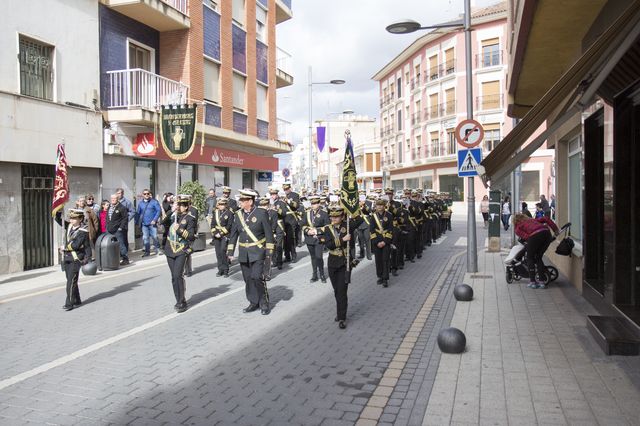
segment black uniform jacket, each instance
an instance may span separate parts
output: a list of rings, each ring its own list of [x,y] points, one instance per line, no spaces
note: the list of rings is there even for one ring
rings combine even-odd
[[[295,227],[298,221],[298,212],[301,207],[300,198],[298,194],[294,192],[290,192],[287,196],[284,202],[284,219],[285,223]]]
[[[345,220],[338,227],[331,224],[324,226],[319,234],[319,239],[329,251],[327,263],[327,268],[335,269],[346,266],[346,251],[349,247],[350,253],[350,259],[355,259],[355,242],[354,233],[363,220],[361,215],[353,219],[350,219],[349,232],[351,235],[351,240],[348,242],[342,240],[343,237],[347,235],[347,228]]]
[[[128,219],[128,211],[126,207],[120,203],[117,203],[113,208],[113,210],[110,220],[107,215],[107,232],[113,234],[114,234],[120,229],[124,230],[127,229]]]
[[[411,200],[409,207],[409,212],[411,216],[415,220],[418,225],[422,223],[424,219],[424,208],[422,203],[418,201],[414,200]]]
[[[229,236],[232,226],[234,218],[233,212],[228,209],[221,210],[215,209],[212,214],[211,223],[211,231],[213,238],[221,239]],[[219,234],[219,238],[215,236]]]
[[[188,254],[192,252],[191,247],[191,243],[195,240],[197,231],[197,221],[195,217],[188,212],[183,214],[179,214],[175,212],[171,215],[167,215],[163,222],[164,226],[169,229],[168,237],[165,246],[165,255],[174,258],[182,254]],[[177,223],[176,220],[176,214],[178,214]]]
[[[327,212],[319,208],[317,211],[310,209],[303,213],[303,218],[298,222],[304,235],[304,243],[310,245],[314,245],[319,243],[317,236],[308,235],[308,231],[315,229],[320,233],[319,229],[331,223]]]
[[[394,217],[392,213],[386,210],[381,214],[377,212],[373,212],[370,217],[370,235],[372,246],[376,246],[379,242],[383,242],[387,245],[392,243],[394,224],[393,226]]]
[[[264,260],[267,249],[271,252],[274,248],[274,236],[267,211],[264,209],[254,207],[248,214],[243,209],[239,209],[234,215],[234,221],[231,230],[227,254],[232,257],[236,244],[238,245],[238,261],[242,263],[252,262]]]
[[[74,229],[70,227],[70,222],[62,220],[62,215],[60,211],[58,211],[55,218],[56,222],[65,228],[66,232],[65,231],[63,254],[63,261],[83,261],[91,258],[91,248],[89,238],[88,229],[84,224]]]

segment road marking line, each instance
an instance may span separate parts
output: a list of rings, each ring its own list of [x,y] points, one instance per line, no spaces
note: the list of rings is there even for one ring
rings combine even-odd
[[[438,245],[445,241],[447,238],[446,234],[445,236],[443,236],[436,241],[437,242],[432,243],[432,245]]]
[[[0,391],[8,387],[65,364],[117,342],[145,331],[180,316],[184,316],[202,307],[229,296],[239,292],[245,290],[244,286],[241,287],[203,301],[195,305],[182,314],[176,313],[172,313],[157,319],[111,337],[69,354],[7,379],[0,381]],[[287,270],[292,271],[309,264],[307,261]]]
[[[457,241],[453,244],[456,246],[467,246],[467,237],[459,237]]]
[[[419,312],[406,333],[395,354],[384,373],[379,383],[363,409],[356,425],[360,424],[364,425],[373,421],[377,422],[381,416],[396,385],[410,355],[438,297],[451,268],[456,260],[467,251],[463,251],[452,256],[446,266],[445,266]]]

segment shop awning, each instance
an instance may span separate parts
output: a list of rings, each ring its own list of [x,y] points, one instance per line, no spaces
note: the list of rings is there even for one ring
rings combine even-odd
[[[484,172],[482,177],[485,184],[490,181],[496,182],[513,170],[543,144],[548,137],[592,100],[595,92],[623,55],[633,44],[640,34],[640,1],[635,1],[582,55],[532,108],[514,128],[482,162]],[[519,151],[530,136],[558,109],[562,111],[544,132]]]

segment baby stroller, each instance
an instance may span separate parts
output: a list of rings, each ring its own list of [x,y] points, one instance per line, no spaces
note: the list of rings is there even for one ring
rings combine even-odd
[[[519,240],[518,240],[517,244],[511,249],[504,261],[505,265],[505,278],[507,283],[510,284],[515,281],[519,281],[523,278],[529,278],[530,274],[525,260],[526,252],[526,245]],[[547,285],[551,282],[555,281],[559,276],[557,268],[551,265],[546,265],[546,272],[543,277],[537,277],[542,281],[544,281]],[[569,231],[572,223],[568,223],[560,228],[560,234],[564,234],[563,238],[565,238]]]

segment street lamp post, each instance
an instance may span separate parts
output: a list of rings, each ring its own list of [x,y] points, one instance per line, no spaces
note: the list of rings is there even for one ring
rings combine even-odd
[[[464,0],[465,5],[464,18],[462,21],[453,22],[445,24],[428,26],[421,26],[418,22],[410,20],[392,24],[386,27],[387,32],[398,34],[405,34],[417,31],[423,29],[434,29],[450,27],[458,27],[463,26],[465,33],[465,58],[466,66],[465,71],[466,77],[467,115],[467,119],[473,119],[473,91],[472,68],[471,21],[471,15],[470,0]],[[475,204],[474,177],[468,177],[468,188],[467,235],[467,272],[478,272],[477,255],[477,243],[475,213]]]
[[[337,79],[331,80],[327,82],[313,82],[312,75],[312,68],[313,67],[309,66],[308,71],[308,109],[309,113],[308,122],[309,127],[308,130],[308,135],[309,139],[308,144],[309,151],[308,155],[309,163],[308,184],[309,182],[308,188],[312,190],[313,184],[313,145],[312,138],[313,140],[312,98],[312,89],[313,85],[328,84],[339,85],[345,83],[345,80]]]

